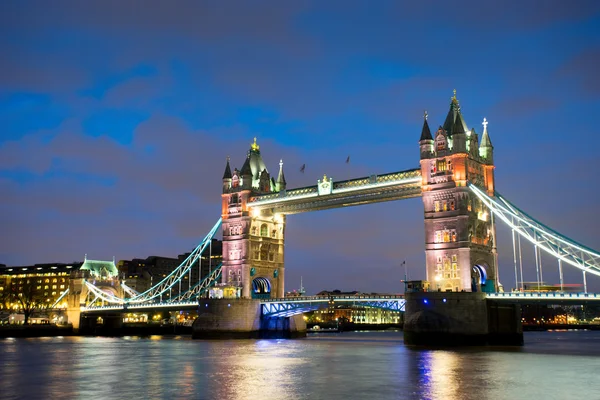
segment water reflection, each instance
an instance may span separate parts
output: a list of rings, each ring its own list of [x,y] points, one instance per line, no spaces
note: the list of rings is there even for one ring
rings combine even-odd
[[[194,341],[181,337],[177,339],[164,337],[16,339],[0,341],[0,375],[2,379],[0,398],[17,399],[79,398],[92,399],[125,398],[164,399],[233,399],[268,398],[275,399],[324,398],[424,399],[573,398],[576,389],[578,398],[596,398],[600,390],[596,377],[598,358],[581,354],[599,354],[600,332],[577,335],[567,333],[526,336],[526,346],[519,352],[485,348],[473,349],[432,350],[408,348],[403,345],[401,334],[378,332],[335,335],[299,340]]]

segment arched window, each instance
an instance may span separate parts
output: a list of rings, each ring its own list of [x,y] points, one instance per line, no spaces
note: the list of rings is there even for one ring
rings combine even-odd
[[[264,237],[268,236],[268,229],[267,224],[262,224],[260,230],[260,236],[264,236]]]

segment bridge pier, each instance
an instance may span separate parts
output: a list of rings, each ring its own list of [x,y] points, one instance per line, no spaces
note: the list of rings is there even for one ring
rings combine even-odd
[[[486,293],[454,292],[417,292],[406,294],[404,333],[404,343],[410,345],[454,346],[507,345],[523,345],[523,334],[521,320],[521,310],[518,304],[501,304],[497,302],[486,300]]]
[[[289,338],[306,336],[306,325],[301,315],[289,317],[271,318],[262,318],[260,300],[250,299],[199,299],[198,317],[194,322],[192,329],[192,339],[236,339],[259,338]]]

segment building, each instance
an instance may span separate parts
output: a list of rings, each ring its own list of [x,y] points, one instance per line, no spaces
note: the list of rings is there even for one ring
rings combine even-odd
[[[255,137],[240,171],[236,167],[232,171],[228,157],[223,176],[222,205],[222,223],[224,260],[221,287],[224,297],[263,298],[284,297],[284,237],[285,215],[275,215],[267,210],[251,212],[248,204],[253,197],[266,194],[283,193],[287,187],[283,171],[283,161],[279,162],[279,171],[277,181],[268,172]]]
[[[20,297],[30,302],[32,306],[38,310],[45,309],[54,305],[56,308],[65,308],[67,299],[63,298],[57,303],[62,294],[66,291],[69,286],[69,277],[73,271],[78,271],[83,264],[81,261],[68,264],[59,263],[41,264],[37,264],[29,266],[14,266],[10,267],[4,266],[0,267],[0,309],[7,311],[18,311],[23,309],[23,304],[15,299],[15,297]]]
[[[176,258],[157,256],[150,256],[145,259],[120,260],[117,265],[120,278],[124,280],[127,286],[138,292],[143,292],[166,278],[179,266],[184,263],[191,252],[181,254]],[[182,281],[181,291],[184,292],[206,277],[217,267],[222,263],[222,241],[216,239],[212,239],[211,243],[204,253],[201,257],[200,269],[197,263],[193,265],[189,275],[184,277]],[[165,294],[166,297],[179,295],[179,285],[175,285],[172,289],[170,293]]]
[[[425,114],[421,136],[419,141],[422,182],[422,198],[424,205],[425,243],[427,281],[431,282],[431,291],[473,291],[494,292],[498,290],[495,230],[493,216],[479,200],[472,194],[466,182],[481,188],[489,195],[494,196],[494,175],[493,148],[487,129],[487,120],[483,120],[483,132],[480,140],[474,128],[469,130],[461,112],[461,108],[454,92],[445,122],[432,134]]]

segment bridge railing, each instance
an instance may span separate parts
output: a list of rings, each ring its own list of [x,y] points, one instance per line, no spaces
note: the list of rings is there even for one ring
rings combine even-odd
[[[555,299],[596,299],[600,300],[600,294],[596,293],[575,293],[553,292],[505,292],[503,293],[490,293],[485,297],[492,299],[542,299],[546,298]]]
[[[264,299],[260,302],[281,302],[292,301],[296,302],[307,301],[315,301],[348,300],[361,300],[394,299],[404,299],[404,295],[360,295],[354,296],[350,295],[330,296],[324,295],[322,296],[299,296],[279,298]]]

